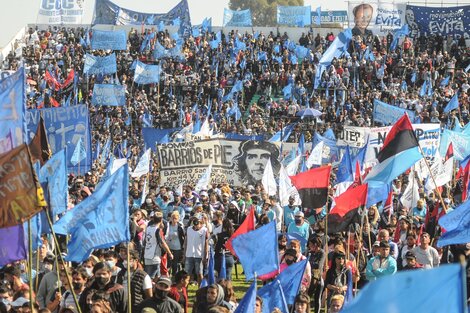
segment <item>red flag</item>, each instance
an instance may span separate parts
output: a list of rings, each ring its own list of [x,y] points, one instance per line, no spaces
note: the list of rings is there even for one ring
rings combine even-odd
[[[50,101],[51,105],[55,107],[59,107],[60,105],[51,95],[50,97]]]
[[[390,218],[393,213],[393,191],[390,191],[386,200],[383,211],[388,213],[389,221],[390,219]]]
[[[462,202],[466,200],[468,196],[467,193],[470,177],[469,178],[470,172],[470,162],[468,162],[463,172],[463,176],[462,183],[463,181],[462,188]]]
[[[52,76],[48,70],[47,70],[45,74],[45,79],[49,86],[51,88],[56,91],[59,91],[60,87],[61,89],[61,84]]]
[[[393,242],[394,242],[398,244],[400,239],[400,231],[401,233],[400,223],[397,223],[396,228],[394,232],[394,237]]]
[[[230,250],[233,255],[236,256],[236,254],[234,250],[232,245],[232,241],[237,237],[242,234],[244,234],[255,229],[255,208],[253,207],[250,211],[248,215],[243,222],[227,241],[224,246],[229,250]]]
[[[453,150],[453,146],[452,142],[451,142],[448,147],[445,157],[444,162],[445,162],[454,156]]]
[[[334,199],[335,203],[335,207],[330,211],[330,214],[336,214],[342,217],[346,215],[350,211],[361,206],[365,205],[367,201],[367,190],[368,184],[363,184],[365,185],[360,185],[355,188],[349,189]]]
[[[302,202],[302,206],[306,208],[317,208],[322,207],[326,203],[328,195],[328,190],[331,170],[331,166],[324,166],[307,171],[294,176],[290,176],[292,183],[298,191]]]
[[[71,69],[71,70],[68,75],[65,81],[64,82],[61,86],[62,89],[68,86],[72,83],[73,83],[75,74],[74,69]]]

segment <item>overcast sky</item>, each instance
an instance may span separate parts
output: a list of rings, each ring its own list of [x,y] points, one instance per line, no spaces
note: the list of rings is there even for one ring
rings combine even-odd
[[[0,48],[6,45],[12,38],[17,33],[19,29],[29,23],[35,23],[38,10],[41,0],[15,0],[11,1],[1,0],[4,4],[0,12],[0,19],[2,27],[0,34]],[[205,17],[212,17],[213,21],[213,25],[222,25],[223,9],[228,6],[228,0],[188,0],[192,24],[200,24]],[[125,8],[143,12],[159,13],[163,13],[168,11],[177,4],[180,0],[113,0],[113,2]],[[329,9],[344,10],[347,8],[347,2],[343,0],[305,0],[305,5],[311,5],[313,10],[320,4],[323,10]],[[85,11],[83,21],[85,23],[91,23],[95,0],[84,0],[85,6]]]

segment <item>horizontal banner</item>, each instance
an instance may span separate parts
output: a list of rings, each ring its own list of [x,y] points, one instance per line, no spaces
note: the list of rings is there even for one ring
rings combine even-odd
[[[413,122],[415,118],[415,113],[412,111],[397,107],[378,100],[374,98],[374,103],[373,118],[374,122],[378,122],[387,125],[393,124],[399,119],[407,112],[409,119]]]
[[[365,36],[373,35],[386,36],[391,31],[401,28],[405,22],[405,17],[406,3],[395,3],[391,1],[382,1],[359,2],[356,1],[348,2],[348,7],[349,27],[352,28],[353,37],[358,35]]]
[[[104,75],[116,73],[117,69],[116,56],[114,53],[108,56],[102,57],[92,55],[87,53],[85,56],[84,67],[83,72],[88,75]]]
[[[91,48],[94,50],[127,50],[127,36],[125,30],[109,31],[96,30],[93,30],[93,35],[91,39]]]
[[[204,173],[209,165],[212,165],[211,184],[226,183],[237,186],[255,185],[261,182],[266,163],[270,160],[273,167],[274,176],[278,176],[280,167],[279,158],[279,148],[276,144],[265,141],[244,141],[221,139],[212,139],[208,140],[175,143],[170,143],[157,146],[158,155],[160,163],[160,184],[168,186],[178,186],[183,183],[186,184],[195,184]]]
[[[297,26],[302,27],[307,26],[311,24],[311,6],[277,6],[277,21],[278,25]]]
[[[84,1],[82,0],[40,0],[40,6],[36,22],[36,24],[47,24],[51,25],[64,24],[82,24],[82,19],[84,11],[83,5]]]
[[[92,102],[93,105],[102,106],[124,106],[126,103],[125,87],[121,85],[105,84],[95,84],[93,89]]]
[[[250,9],[237,11],[224,8],[224,12],[223,21],[223,26],[242,27],[251,27],[252,25],[252,17]]]

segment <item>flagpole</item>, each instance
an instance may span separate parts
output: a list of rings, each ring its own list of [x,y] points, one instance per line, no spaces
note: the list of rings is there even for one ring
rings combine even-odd
[[[329,216],[328,203],[329,195],[327,195],[327,198],[325,206],[327,214],[326,213],[325,220],[325,238],[324,236],[325,241],[324,245],[325,253],[325,261],[324,272],[325,274],[328,270],[328,243],[327,239],[328,235],[328,214]],[[324,299],[324,304],[325,312],[327,312],[327,302],[328,290],[325,286],[323,295]],[[329,192],[329,187],[328,190]]]
[[[127,284],[128,302],[128,313],[132,313],[131,291],[131,282],[130,263],[130,243],[128,243],[127,246]]]
[[[366,219],[366,222],[369,226],[368,237],[369,247],[372,251],[371,235],[370,237],[371,225],[369,223],[368,214],[365,215]],[[362,234],[361,235],[362,237]]]
[[[45,210],[48,222],[49,225],[52,233],[55,246],[56,250],[56,263],[58,257],[65,268],[66,264],[61,254],[59,245],[55,231],[54,232],[52,221],[48,210]],[[78,313],[82,313],[77,296],[73,288],[72,280],[68,271],[66,269],[65,272],[66,276],[69,286],[71,286],[70,290],[72,294],[74,302],[76,306]],[[57,267],[57,271],[59,271],[58,266]],[[59,293],[60,291],[60,286],[59,288]]]
[[[31,223],[31,219],[29,219],[28,222],[28,247],[29,253],[28,251],[29,256],[28,261],[28,266],[29,286],[30,291],[29,294],[29,304],[31,312],[34,312],[33,299],[33,289],[32,268],[33,264],[32,259],[33,254],[32,241],[32,234]]]
[[[441,193],[438,189],[438,187],[431,170],[427,160],[420,145],[418,145],[420,152],[423,158],[430,175],[435,187],[435,192],[437,192],[438,196],[445,213],[447,213],[447,208],[443,200]]]
[[[35,289],[33,290],[38,290],[39,278],[39,274],[38,276],[39,270],[39,257],[40,249],[38,246],[38,249],[36,251],[37,254],[35,255],[37,256],[36,263],[36,270],[35,285]]]

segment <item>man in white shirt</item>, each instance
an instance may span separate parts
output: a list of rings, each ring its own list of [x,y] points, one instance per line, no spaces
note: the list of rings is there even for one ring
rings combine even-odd
[[[420,245],[412,249],[415,254],[417,262],[423,265],[424,268],[427,269],[433,268],[439,266],[440,260],[439,255],[436,249],[430,246],[430,235],[424,231],[421,235]]]
[[[193,271],[194,270],[198,278],[198,282],[199,286],[203,277],[203,265],[205,265],[208,259],[208,243],[209,233],[207,229],[202,221],[199,216],[196,216],[192,222],[192,226],[188,227],[187,231],[186,238],[184,245],[185,266],[185,270],[188,274],[192,275]]]

